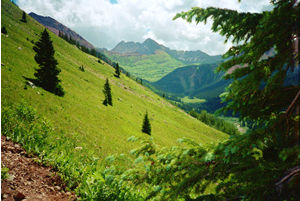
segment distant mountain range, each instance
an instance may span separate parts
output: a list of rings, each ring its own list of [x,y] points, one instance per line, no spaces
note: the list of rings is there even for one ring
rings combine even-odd
[[[142,43],[136,42],[126,42],[122,41],[115,46],[111,51],[112,53],[123,54],[124,56],[137,55],[148,55],[155,54],[157,50],[158,51],[163,51],[167,53],[176,59],[184,63],[184,64],[205,63],[213,63],[222,59],[220,55],[215,56],[211,56],[199,50],[195,51],[191,51],[173,50],[160,44],[153,40],[149,38]]]
[[[97,49],[100,51],[109,56],[113,60],[119,63],[125,70],[129,72],[135,76],[149,81],[154,82],[160,79],[177,68],[192,64],[206,64],[220,62],[223,58],[219,55],[215,56],[211,56],[199,50],[195,51],[183,51],[173,50],[158,43],[152,39],[148,38],[143,43],[135,42],[126,42],[122,41],[119,43],[110,51],[103,49]]]
[[[59,35],[59,31],[63,33],[65,35],[69,37],[70,37],[81,45],[89,49],[94,49],[94,46],[86,40],[81,36],[74,31],[64,25],[52,18],[47,16],[47,17],[39,15],[35,13],[32,12],[28,14],[50,30],[57,35]]]

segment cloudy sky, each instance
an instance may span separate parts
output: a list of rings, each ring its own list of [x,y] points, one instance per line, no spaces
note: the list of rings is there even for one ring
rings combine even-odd
[[[224,39],[216,33],[211,32],[209,22],[207,25],[201,24],[196,25],[195,23],[190,24],[180,18],[174,21],[171,19],[179,12],[186,11],[195,6],[206,8],[210,6],[233,9],[240,11],[257,12],[270,9],[270,0],[244,0],[240,3],[236,0],[67,0],[17,0],[17,4],[28,13],[33,12],[45,16],[49,16],[64,24],[81,35],[95,46],[111,49],[120,41],[130,41],[143,42],[146,38],[151,38],[164,45],[176,50],[201,50],[211,55],[222,54],[232,45],[230,43],[224,44]]]

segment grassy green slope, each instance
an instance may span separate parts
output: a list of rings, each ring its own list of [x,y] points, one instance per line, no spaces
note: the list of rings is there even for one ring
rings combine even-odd
[[[158,80],[164,76],[171,72],[175,69],[184,65],[183,63],[175,59],[167,53],[159,50],[155,54],[147,55],[128,55],[124,56],[119,54],[116,54],[108,53],[110,58],[113,60],[118,61],[123,68],[132,74],[136,76],[147,80],[153,82]]]
[[[159,146],[170,146],[176,144],[176,139],[183,137],[191,138],[203,144],[214,142],[224,139],[227,135],[209,127],[181,111],[139,84],[123,75],[120,80],[113,76],[114,69],[107,65],[98,64],[96,58],[84,53],[50,32],[55,51],[55,56],[62,70],[59,76],[62,81],[62,85],[66,92],[65,97],[58,97],[40,88],[32,88],[24,89],[25,81],[24,77],[33,78],[34,70],[37,66],[34,57],[31,40],[37,41],[44,27],[27,15],[27,23],[19,22],[23,12],[8,0],[2,0],[2,14],[1,19],[8,32],[8,36],[2,35],[1,44],[1,97],[2,105],[10,105],[24,100],[35,108],[37,112],[51,121],[55,126],[57,132],[63,132],[72,139],[76,140],[79,146],[87,147],[98,153],[101,158],[114,153],[128,152],[134,145],[127,143],[127,138],[133,135],[147,138],[148,136],[140,132],[144,113],[148,111],[152,127],[152,136]],[[111,84],[114,106],[105,107],[102,103],[104,96],[102,92],[105,78],[109,78]],[[85,68],[85,72],[81,72],[78,68],[82,64]]]
[[[178,68],[161,79],[151,84],[156,87],[156,88],[167,93],[176,94],[180,96],[185,95],[194,96],[202,98],[210,97],[202,93],[203,96],[197,96],[202,90],[209,87],[211,89],[206,91],[207,93],[214,94],[213,97],[217,97],[223,92],[225,87],[228,82],[222,78],[224,73],[215,73],[214,71],[218,64],[210,64],[192,65]],[[211,86],[215,86],[214,87],[210,87]]]

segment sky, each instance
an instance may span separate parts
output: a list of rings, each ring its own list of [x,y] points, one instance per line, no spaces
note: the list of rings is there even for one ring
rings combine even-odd
[[[224,44],[224,38],[217,33],[213,33],[210,29],[211,22],[209,21],[206,25],[201,23],[197,25],[194,23],[188,23],[182,19],[172,20],[176,13],[183,11],[187,11],[196,6],[204,8],[212,6],[215,7],[232,9],[244,12],[260,12],[264,10],[270,10],[271,6],[268,0],[242,0],[240,4],[237,0],[67,0],[16,0],[19,7],[28,13],[33,12],[40,15],[49,16],[55,19],[73,30],[82,36],[96,47],[111,49],[121,41],[126,41],[143,42],[145,39],[150,38],[172,49],[181,50],[200,50],[212,55],[223,54],[232,46],[231,42]]]

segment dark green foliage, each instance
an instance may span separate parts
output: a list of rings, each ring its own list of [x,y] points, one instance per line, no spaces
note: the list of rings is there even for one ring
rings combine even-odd
[[[22,17],[21,21],[25,23],[27,23],[27,22],[26,14],[23,10]]]
[[[117,62],[115,69],[115,76],[114,74],[115,77],[120,78],[120,68],[118,63]]]
[[[100,59],[102,59],[97,62],[102,64],[101,60],[105,61],[108,64],[112,66],[114,66],[117,64],[111,60],[104,54],[100,52],[99,52],[95,49],[90,49],[82,45],[81,45],[75,40],[72,37],[65,34],[61,31],[59,31],[59,37],[63,38],[64,40],[73,45],[75,45],[82,51],[86,53],[94,56]]]
[[[59,37],[63,38],[65,40],[69,43],[73,45],[75,45],[81,50],[86,53],[90,54],[94,56],[96,56],[95,49],[90,49],[86,47],[79,44],[79,42],[74,39],[69,35],[67,34],[62,33],[64,32],[59,31]]]
[[[33,46],[33,50],[37,53],[36,54],[34,58],[35,60],[39,65],[39,69],[36,69],[36,71],[34,74],[37,79],[37,84],[46,90],[55,94],[59,96],[63,96],[64,92],[60,84],[59,85],[60,81],[57,77],[61,70],[57,67],[58,62],[57,61],[54,57],[54,53],[55,53],[49,34],[46,29],[42,32],[40,40],[36,42],[34,48]]]
[[[201,113],[198,113],[193,110],[189,112],[191,116],[195,117],[196,118],[206,124],[221,131],[230,135],[236,135],[240,134],[237,128],[232,124],[228,122],[215,116],[216,115],[211,114],[204,110],[201,111]]]
[[[97,57],[97,53],[95,49],[91,49],[90,52],[90,54],[96,57]]]
[[[131,192],[139,192],[144,200],[262,200],[300,200],[299,166],[300,162],[299,121],[299,107],[300,101],[299,82],[287,82],[287,74],[294,72],[298,73],[299,50],[293,47],[298,47],[299,32],[300,6],[295,0],[272,0],[273,10],[260,13],[239,13],[230,9],[207,8],[194,8],[190,11],[179,14],[175,18],[181,17],[190,22],[194,19],[198,22],[205,22],[210,17],[213,21],[213,30],[239,44],[231,48],[224,56],[228,59],[218,67],[226,72],[226,77],[234,80],[222,97],[228,103],[224,111],[231,110],[240,114],[241,120],[248,120],[256,124],[256,128],[244,134],[230,136],[228,140],[217,145],[209,147],[204,147],[190,140],[181,138],[180,142],[186,142],[186,145],[162,149],[158,149],[151,140],[146,140],[140,148],[131,151],[133,164],[130,169],[124,170],[118,167],[118,163],[107,170],[114,179],[132,189]]]
[[[150,135],[151,135],[151,127],[150,122],[148,116],[148,114],[147,111],[144,117],[142,128],[142,132],[147,134]]]
[[[281,187],[275,184],[282,179],[289,169],[295,168],[299,163],[300,156],[299,139],[299,111],[299,83],[287,82],[288,74],[294,71],[298,73],[299,50],[295,49],[298,40],[293,39],[299,32],[298,24],[300,6],[293,0],[271,1],[275,9],[261,13],[239,13],[233,10],[213,8],[194,8],[190,11],[179,14],[174,18],[182,17],[190,22],[194,19],[198,22],[205,22],[209,18],[214,19],[212,30],[219,33],[227,38],[232,38],[234,42],[240,42],[240,44],[233,47],[224,55],[228,60],[220,65],[218,70],[227,71],[226,78],[234,80],[223,95],[223,99],[228,103],[224,110],[231,110],[239,114],[243,120],[249,120],[256,123],[256,129],[245,134],[237,136],[218,146],[215,152],[216,156],[214,160],[216,164],[212,169],[213,170],[206,180],[210,182],[218,182],[216,194],[222,198],[227,199],[258,200],[299,200],[295,189],[299,188],[299,183],[288,181],[284,192],[277,191]]]
[[[242,118],[246,118],[267,121],[274,112],[278,114],[282,109],[287,108],[291,101],[296,95],[299,89],[299,85],[289,86],[284,86],[283,84],[289,71],[293,70],[295,66],[294,44],[291,38],[296,32],[298,28],[297,21],[299,14],[299,4],[293,8],[294,0],[284,0],[274,1],[274,7],[273,11],[258,13],[239,13],[233,10],[213,8],[201,9],[203,8],[194,8],[190,11],[177,14],[176,18],[181,17],[190,22],[195,18],[196,22],[206,22],[207,18],[212,18],[214,22],[212,28],[213,31],[218,32],[227,38],[232,37],[234,42],[241,42],[241,44],[233,47],[223,56],[229,59],[220,65],[218,69],[230,72],[226,76],[227,79],[234,79],[234,81],[223,98],[230,103],[225,108],[225,110],[232,110],[239,113]]]
[[[105,106],[110,105],[112,106],[112,99],[111,90],[110,86],[109,81],[107,78],[106,80],[103,91],[105,98],[103,102],[103,103]]]
[[[2,26],[1,31],[1,33],[6,34],[7,34],[7,30],[6,30],[5,26]]]
[[[63,38],[65,40],[69,43],[73,45],[78,45],[77,41],[75,40],[70,36],[66,34],[65,34],[61,31],[59,31],[59,37]]]
[[[142,78],[136,77],[136,79],[135,79],[137,83],[141,83],[139,84],[143,85],[143,81]]]

